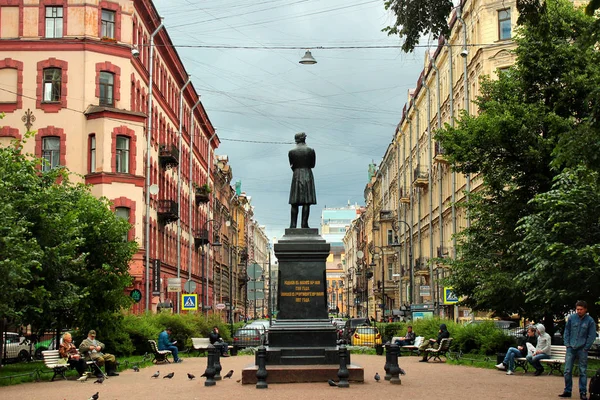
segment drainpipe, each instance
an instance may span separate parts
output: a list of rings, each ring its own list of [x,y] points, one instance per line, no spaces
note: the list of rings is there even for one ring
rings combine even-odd
[[[429,274],[430,278],[429,283],[432,302],[435,308],[435,297],[433,273],[433,264],[432,262],[434,253],[433,246],[433,205],[432,207],[433,199],[432,176],[432,151],[431,128],[431,108],[430,89],[427,85],[424,77],[422,83],[427,91],[427,117],[428,151],[428,167],[429,171],[428,176],[429,200],[429,229],[430,239],[429,241],[430,253]]]
[[[188,255],[188,280],[192,281],[192,260],[194,240],[193,231],[193,207],[195,203],[194,187],[193,182],[193,159],[194,153],[193,149],[194,145],[194,111],[200,103],[200,97],[198,94],[198,99],[190,111],[190,141],[189,164],[189,176],[190,184],[188,189],[190,198],[189,202],[188,217],[189,234]]]
[[[213,163],[211,157],[211,144],[213,140],[217,134],[215,130],[211,136],[208,141],[207,146],[207,182],[209,182],[211,178],[211,167]],[[209,281],[210,273],[209,269],[210,261],[210,251],[207,251],[206,254],[206,290],[204,291],[205,295],[205,305],[208,305],[209,296],[208,295]],[[213,180],[213,191],[212,189],[213,197],[213,207],[214,205],[214,200],[216,196],[216,190],[215,185]],[[214,260],[213,262],[213,293],[214,291]],[[206,217],[212,219],[213,213],[212,212]],[[219,229],[220,231],[220,224],[217,224]],[[208,309],[205,314],[208,316]],[[212,211],[210,208],[209,206],[209,211]],[[213,225],[213,231],[214,229],[214,223]],[[210,244],[208,249],[210,250]],[[208,226],[207,231],[208,233]]]
[[[410,169],[409,173],[414,173],[413,164],[412,141],[412,121],[410,121],[409,128],[409,143]],[[411,304],[413,303],[415,298],[414,293],[414,266],[411,262],[410,269],[410,294]],[[410,223],[411,229],[414,225],[413,196],[410,196],[410,210],[409,208],[410,216]],[[410,238],[410,244],[412,248],[413,243],[413,239],[412,234]],[[415,115],[418,121],[418,116],[416,113],[417,110],[415,106]],[[412,186],[411,176],[409,174],[409,180]],[[414,97],[413,99],[413,107],[414,105]]]
[[[146,224],[145,231],[145,290],[146,297],[145,308],[147,313],[150,309],[150,197],[151,175],[151,150],[152,128],[152,110],[153,88],[153,64],[154,42],[154,37],[164,26],[162,17],[160,24],[150,36],[149,49],[149,85],[147,117],[147,130],[146,135],[147,139],[146,148],[146,199],[146,216],[145,220]]]
[[[443,220],[443,195],[442,191],[443,181],[442,167],[439,165],[438,174],[439,211],[438,214],[439,238],[440,248],[443,252],[444,239]],[[439,71],[437,67],[435,59],[432,59],[432,67],[436,74],[436,85],[437,107],[437,130],[441,129],[441,100],[440,77]],[[436,315],[439,315],[439,300],[437,304],[436,302],[435,311]],[[435,293],[439,296],[439,291]],[[436,283],[438,280],[436,278]]]
[[[456,210],[456,173],[453,169],[452,174],[451,210],[452,220],[452,244],[453,248],[451,257],[456,258],[456,247],[457,243],[456,236],[457,231]],[[446,44],[448,50],[449,64],[449,85],[450,119],[451,126],[455,127],[454,110],[454,92],[453,69],[453,63],[452,48],[448,41]]]
[[[462,18],[462,6],[458,6],[457,19],[461,22],[462,26],[463,34],[463,49],[461,53],[464,62],[463,83],[465,99],[464,102],[464,109],[469,116],[469,109],[470,101],[469,97],[468,74],[468,61],[467,38],[467,29],[465,21]],[[466,190],[465,199],[468,204],[470,192],[470,173],[466,173]],[[467,212],[466,221],[467,228],[471,227],[470,226],[470,218]]]
[[[181,89],[179,103],[179,141],[178,146],[179,150],[178,161],[179,168],[178,170],[177,193],[178,214],[177,229],[177,278],[180,278],[181,272],[181,196],[181,182],[182,176],[181,172],[182,148],[183,110],[183,102],[184,92],[186,88],[191,82],[191,75],[188,75],[187,80]],[[181,296],[177,296],[177,313],[179,314],[181,309],[180,304]],[[191,184],[191,178],[190,180],[190,186]]]

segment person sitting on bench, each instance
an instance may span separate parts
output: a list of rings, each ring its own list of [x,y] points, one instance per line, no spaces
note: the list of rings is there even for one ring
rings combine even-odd
[[[430,338],[428,341],[424,341],[424,343],[419,347],[419,351],[423,353],[423,358],[418,362],[427,362],[427,358],[428,356],[425,350],[428,348],[438,348],[440,344],[442,339],[446,338],[446,339],[450,337],[450,334],[445,324],[441,324],[439,330],[438,334],[437,339]]]
[[[70,367],[76,369],[80,377],[86,373],[87,367],[87,363],[79,353],[77,347],[73,344],[72,339],[72,335],[68,332],[63,334],[63,339],[60,345],[59,350],[60,358],[68,358],[68,363]]]
[[[395,344],[400,345],[398,346],[413,345],[414,344],[416,336],[413,330],[411,325],[407,325],[407,332],[405,336],[404,337],[400,337],[396,339]]]
[[[95,362],[98,367],[105,365],[106,372],[108,376],[116,376],[120,375],[116,371],[116,359],[114,355],[106,353],[102,353],[102,350],[104,350],[105,346],[102,342],[96,340],[96,330],[90,330],[87,338],[83,340],[79,347],[80,353],[84,355],[86,360],[91,360]],[[101,371],[97,371],[97,375],[102,376]]]
[[[228,352],[228,344],[224,342],[220,335],[219,330],[217,326],[213,326],[213,330],[209,335],[209,339],[211,344],[215,346],[220,352],[222,357],[229,357]]]
[[[172,353],[175,363],[180,363],[184,361],[178,357],[178,349],[176,345],[176,341],[171,342],[169,337],[172,333],[172,328],[168,327],[158,335],[158,350],[168,350]]]

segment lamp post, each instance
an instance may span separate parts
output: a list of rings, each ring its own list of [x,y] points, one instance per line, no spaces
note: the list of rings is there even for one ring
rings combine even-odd
[[[343,299],[344,291],[344,284],[343,280],[342,280],[339,285],[338,302],[339,303],[341,304],[341,308],[340,306],[342,316],[343,318],[344,312],[344,303]],[[341,294],[341,298],[340,300],[340,296]]]
[[[347,295],[346,300],[347,308],[346,313],[347,311],[347,315],[350,315],[350,288],[352,281],[352,273],[355,269],[354,267],[350,267],[346,276],[347,280]]]
[[[373,246],[373,250],[371,252],[372,255],[378,253],[380,254],[381,272],[382,272],[381,277],[381,281],[382,283],[381,288],[382,296],[381,294],[382,304],[382,317],[385,321],[386,300],[385,299],[385,266],[383,262],[383,257],[384,253],[383,249],[379,246]],[[377,266],[373,257],[370,265],[373,269]]]
[[[162,17],[159,25],[150,36],[149,43],[149,81],[147,118],[146,147],[146,186],[145,207],[146,209],[145,228],[145,288],[146,295],[145,308],[147,312],[150,308],[150,279],[149,275],[150,267],[150,197],[151,175],[151,155],[152,123],[153,78],[153,65],[154,43],[154,37],[164,26]]]
[[[409,236],[409,240],[410,240],[408,248],[409,268],[409,290],[408,299],[410,304],[413,304],[413,272],[412,249],[412,229],[410,225],[406,222],[402,220],[398,220],[396,222],[404,224],[408,228]],[[398,243],[394,243],[391,247],[398,247],[402,245]]]
[[[206,253],[204,248],[204,244],[202,244],[201,261],[201,266],[202,270],[201,274],[202,286],[203,310],[208,314],[208,310],[207,306],[208,302],[208,272],[205,276],[205,258]],[[210,245],[208,227],[208,223],[217,221],[215,219],[211,219],[204,222],[202,232],[201,230],[202,235],[206,231],[206,244]],[[216,242],[211,245],[214,247],[221,246],[218,236]],[[190,280],[191,278],[191,268],[190,270]],[[205,278],[206,276],[206,286],[205,283]],[[217,226],[217,230],[219,229]]]

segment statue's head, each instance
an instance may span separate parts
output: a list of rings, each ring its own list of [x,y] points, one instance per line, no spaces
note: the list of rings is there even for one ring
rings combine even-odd
[[[295,142],[298,143],[304,143],[306,138],[306,134],[304,132],[300,132],[295,135]]]

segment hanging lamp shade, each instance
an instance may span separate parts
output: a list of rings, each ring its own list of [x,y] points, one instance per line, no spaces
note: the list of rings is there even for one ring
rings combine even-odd
[[[306,50],[305,54],[299,62],[301,64],[308,65],[312,65],[317,63],[317,62],[313,57],[310,51],[311,50]]]

